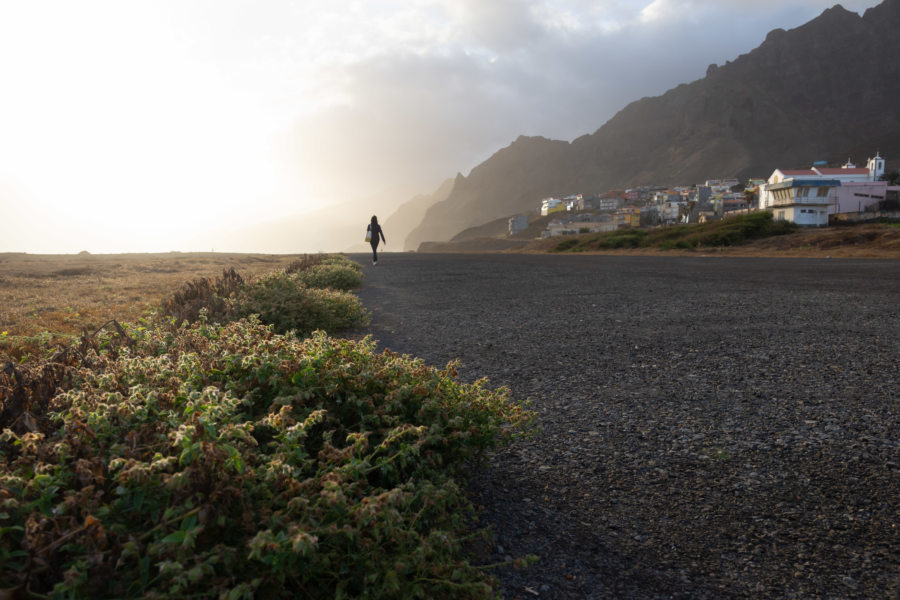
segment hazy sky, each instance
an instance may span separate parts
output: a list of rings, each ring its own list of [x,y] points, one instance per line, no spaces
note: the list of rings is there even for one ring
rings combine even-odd
[[[202,250],[199,233],[295,214],[332,203],[393,191],[399,204],[415,193],[432,191],[445,178],[470,169],[521,134],[569,140],[594,131],[629,102],[702,77],[709,63],[722,64],[759,45],[771,29],[798,27],[835,3],[831,0],[294,0],[151,0],[0,0],[0,251],[95,252]],[[877,0],[848,0],[842,6],[861,13]]]

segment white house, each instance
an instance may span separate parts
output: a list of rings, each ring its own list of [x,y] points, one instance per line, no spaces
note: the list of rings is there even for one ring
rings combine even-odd
[[[541,215],[546,216],[555,212],[565,211],[566,209],[565,205],[561,199],[553,198],[546,198],[542,200],[541,209]]]
[[[508,219],[508,229],[509,235],[514,235],[528,228],[529,220],[527,215],[516,215]]]
[[[671,201],[669,202],[665,202],[659,205],[660,216],[662,223],[667,224],[677,223],[681,221],[682,212],[687,203],[685,202]]]
[[[800,226],[817,227],[828,225],[829,205],[830,207],[829,193],[832,189],[841,185],[840,180],[830,179],[792,177],[778,183],[767,184],[767,188],[771,195],[771,207],[775,219],[793,222]]]
[[[885,171],[885,161],[877,152],[875,157],[868,160],[866,168],[857,168],[850,160],[839,168],[831,168],[814,166],[809,169],[793,170],[776,169],[769,178],[765,184],[759,186],[759,209],[773,209],[775,201],[774,190],[779,189],[787,189],[779,184],[799,178],[805,181],[837,181],[837,185],[829,187],[828,201],[826,210],[828,214],[834,214],[842,211],[841,194],[837,191],[842,185],[871,184],[878,181]],[[822,192],[817,190],[817,194]]]

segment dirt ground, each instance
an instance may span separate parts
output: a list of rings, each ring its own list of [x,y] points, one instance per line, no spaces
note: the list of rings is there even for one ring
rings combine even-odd
[[[785,256],[818,257],[826,256],[848,258],[900,258],[900,226],[871,224],[867,225],[832,227],[828,228],[802,231],[789,235],[765,239],[750,245],[747,249],[751,256]],[[733,255],[741,255],[738,248],[734,248]]]
[[[42,337],[54,342],[67,336],[80,335],[83,330],[93,331],[111,319],[135,322],[188,282],[196,278],[215,278],[232,267],[246,279],[285,267],[300,255],[229,254],[221,253],[173,253],[160,254],[44,255],[21,253],[0,253],[0,356],[8,351],[15,355],[22,349],[37,347]]]

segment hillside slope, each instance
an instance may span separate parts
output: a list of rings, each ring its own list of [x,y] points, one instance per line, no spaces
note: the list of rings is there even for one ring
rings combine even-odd
[[[486,161],[473,169],[468,178],[458,174],[448,199],[431,206],[425,214],[423,222],[408,235],[405,245],[411,249],[417,248],[423,241],[445,241],[464,229],[520,211],[522,205],[521,198],[542,197],[549,190],[565,184],[564,163],[569,144],[566,142],[523,136],[510,146],[499,151]],[[542,165],[543,176],[535,178],[531,172],[535,165]]]
[[[462,230],[519,212],[533,212],[542,197],[651,184],[691,184],[713,177],[766,177],[775,167],[808,167],[814,160],[843,161],[850,156],[860,163],[879,150],[895,166],[900,158],[900,58],[900,0],[888,0],[866,11],[862,17],[837,5],[805,25],[789,31],[774,30],[758,48],[721,67],[710,66],[705,78],[674,88],[663,95],[631,103],[591,135],[582,136],[571,143],[523,136],[471,171],[469,177],[457,176],[451,196],[428,209],[420,226],[411,233],[408,241],[446,241]]]
[[[433,193],[417,195],[400,206],[383,223],[384,230],[390,234],[392,238],[403,242],[403,250],[415,250],[422,240],[408,241],[407,237],[421,222],[428,208],[438,202],[446,200],[452,192],[455,180],[451,178],[444,181]]]

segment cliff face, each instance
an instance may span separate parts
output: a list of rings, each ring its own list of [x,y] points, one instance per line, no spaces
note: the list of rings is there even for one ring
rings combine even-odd
[[[690,184],[716,177],[767,177],[775,167],[808,167],[814,160],[843,161],[850,155],[859,164],[877,151],[893,162],[900,157],[900,24],[900,0],[887,0],[860,16],[837,5],[798,29],[772,31],[758,48],[721,67],[711,66],[703,79],[674,88],[661,96],[632,102],[594,133],[568,142],[521,137],[477,167],[466,177],[458,176],[448,199],[433,205],[407,240],[408,248],[422,241],[446,241],[461,230],[519,212],[533,212],[542,197],[582,192],[592,193],[647,184]]]
[[[449,197],[454,185],[454,179],[447,179],[432,194],[421,194],[414,197],[400,206],[384,223],[384,230],[392,235],[392,239],[403,243],[403,251],[416,250],[421,242],[427,240],[415,239],[411,240],[407,239],[408,234],[415,229],[421,223],[428,208],[436,203],[444,201]]]
[[[543,197],[564,183],[564,159],[569,143],[522,136],[511,145],[499,151],[486,161],[473,169],[468,178],[458,174],[448,198],[431,206],[427,211],[420,225],[408,235],[404,248],[415,249],[424,241],[446,241],[456,233],[473,225],[477,225],[521,210],[522,198]],[[541,165],[542,174],[536,177],[532,170],[535,165]]]

